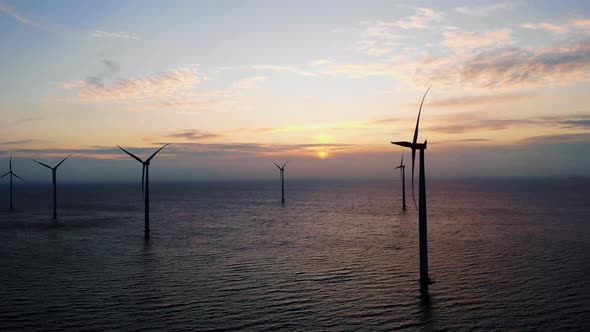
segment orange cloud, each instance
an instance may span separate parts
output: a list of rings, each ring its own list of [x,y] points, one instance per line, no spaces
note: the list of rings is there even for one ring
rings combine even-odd
[[[494,45],[504,45],[512,42],[511,31],[510,29],[501,29],[477,34],[473,32],[465,31],[458,28],[450,27],[441,34],[443,34],[444,40],[440,43],[443,45],[451,48],[463,50],[467,49],[467,50],[486,47]]]

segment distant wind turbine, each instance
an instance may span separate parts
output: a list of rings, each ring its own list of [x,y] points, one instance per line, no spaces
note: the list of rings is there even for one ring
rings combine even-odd
[[[288,161],[284,163],[282,167],[280,166],[275,162],[276,167],[280,170],[281,189],[282,191],[282,203],[286,202],[285,201],[284,194],[284,175],[285,167],[288,162]]]
[[[53,190],[53,220],[57,219],[57,187],[56,180],[57,170],[60,165],[67,159],[72,155],[69,155],[61,161],[54,167],[52,167],[44,163],[34,160],[35,162],[52,170]]]
[[[403,210],[405,210],[407,206],[406,204],[405,185],[405,166],[403,162],[403,154],[402,152],[401,162],[400,160],[400,165],[395,168],[395,169],[399,169],[401,170],[402,188],[402,194],[403,206],[402,204]]]
[[[412,193],[415,205],[416,207],[416,202],[414,192],[414,174],[416,150],[420,151],[419,197],[419,204],[417,208],[419,211],[419,242],[420,264],[420,289],[423,295],[428,294],[428,287],[432,282],[428,274],[427,230],[427,218],[426,195],[424,151],[427,146],[427,142],[425,139],[424,143],[417,143],[420,117],[423,103],[427,94],[431,87],[426,90],[421,102],[417,119],[413,140],[411,143],[406,141],[390,142],[393,144],[412,149]]]
[[[136,160],[142,164],[142,193],[144,201],[145,207],[145,214],[144,237],[148,240],[150,231],[149,216],[149,166],[152,159],[159,152],[171,143],[167,143],[156,151],[148,158],[144,161],[133,154],[122,148],[121,146],[117,145],[120,149]]]
[[[18,179],[23,180],[22,178],[21,178],[12,171],[12,153],[10,154],[9,165],[9,172],[5,173],[4,175],[0,176],[0,178],[2,178],[8,175],[10,175],[10,211],[13,211],[13,177],[17,177]]]

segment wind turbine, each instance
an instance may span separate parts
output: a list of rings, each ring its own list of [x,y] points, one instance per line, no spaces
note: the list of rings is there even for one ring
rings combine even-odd
[[[393,144],[412,149],[412,193],[415,206],[416,206],[416,202],[414,192],[414,174],[416,150],[420,150],[419,191],[419,204],[417,208],[419,211],[419,243],[420,265],[420,290],[423,295],[427,295],[429,285],[433,283],[428,274],[427,230],[427,218],[426,195],[425,172],[424,151],[427,147],[427,142],[425,139],[424,143],[417,143],[421,110],[426,96],[431,87],[431,85],[426,91],[422,99],[420,106],[415,129],[412,143],[406,141],[390,142]]]
[[[149,218],[149,166],[151,161],[155,156],[159,152],[171,143],[167,143],[156,151],[148,158],[144,161],[135,155],[122,148],[121,146],[117,145],[120,149],[136,160],[142,164],[142,195],[144,200],[145,208],[145,214],[144,237],[148,240],[150,231]]]
[[[403,162],[403,154],[402,152],[401,162],[400,160],[400,165],[395,168],[396,169],[401,169],[402,189],[403,209],[404,210],[405,210],[407,206],[406,204],[405,185],[405,166]]]
[[[9,165],[9,172],[5,173],[4,175],[0,176],[0,178],[2,178],[8,175],[10,175],[10,211],[13,211],[13,177],[17,177],[18,179],[23,180],[22,178],[21,178],[12,171],[12,153],[10,154]]]
[[[284,163],[282,167],[280,166],[275,162],[276,167],[280,170],[281,189],[282,191],[282,203],[286,202],[285,201],[284,194],[284,175],[285,167],[288,162],[288,161]]]
[[[57,191],[56,186],[57,188],[56,181],[57,169],[63,162],[71,156],[72,155],[69,155],[61,161],[54,167],[52,167],[44,163],[34,160],[35,162],[52,170],[53,188],[53,220],[57,219]]]

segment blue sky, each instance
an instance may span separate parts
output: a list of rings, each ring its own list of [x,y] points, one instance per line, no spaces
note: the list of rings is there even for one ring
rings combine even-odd
[[[419,101],[427,86],[433,85],[424,107],[420,139],[428,139],[429,175],[588,175],[590,135],[589,85],[590,71],[590,4],[586,1],[272,1],[0,1],[0,116],[0,167],[11,150],[23,177],[44,180],[46,171],[31,162],[32,157],[54,163],[69,153],[75,154],[64,169],[65,179],[122,179],[135,176],[140,167],[113,148],[118,144],[146,154],[165,142],[174,142],[155,162],[154,177],[164,179],[259,178],[274,177],[273,161],[289,160],[293,177],[389,177],[402,151],[387,142],[411,138]]]

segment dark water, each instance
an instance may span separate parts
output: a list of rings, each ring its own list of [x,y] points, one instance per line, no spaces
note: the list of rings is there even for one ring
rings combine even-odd
[[[453,330],[589,330],[590,322],[590,179],[545,179],[429,180],[429,223],[430,271],[435,280],[429,301],[421,300],[418,289],[417,211],[401,212],[397,178],[388,182],[370,181],[320,182],[288,181],[286,206],[280,206],[280,184],[271,182],[152,184],[152,240],[143,241],[143,212],[139,184],[64,185],[60,188],[61,218],[56,222],[51,220],[49,184],[27,185],[19,183],[15,196],[17,212],[3,212],[7,203],[7,185],[0,186],[0,330],[246,330]]]

